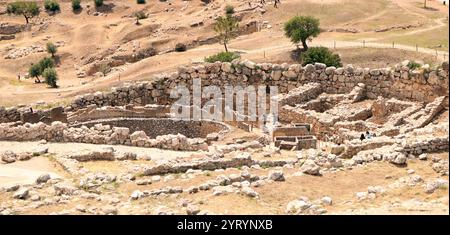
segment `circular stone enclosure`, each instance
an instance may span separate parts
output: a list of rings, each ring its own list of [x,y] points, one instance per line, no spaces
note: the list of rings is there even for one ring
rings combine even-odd
[[[223,133],[229,131],[229,127],[221,122],[203,120],[201,121],[183,120],[168,118],[113,118],[111,119],[101,119],[84,122],[71,125],[71,127],[77,127],[86,126],[90,128],[98,124],[109,125],[112,127],[125,127],[130,129],[130,133],[137,131],[143,131],[151,138],[155,138],[158,136],[172,134],[181,134],[189,138],[206,138],[207,135],[211,133]]]

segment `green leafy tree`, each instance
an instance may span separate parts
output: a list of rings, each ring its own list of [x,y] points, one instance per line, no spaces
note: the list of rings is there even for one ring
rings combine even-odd
[[[52,58],[46,57],[42,59],[39,61],[40,69],[41,67],[41,72],[42,72],[47,68],[53,68],[55,66],[54,61]]]
[[[223,17],[222,16],[217,18],[214,27],[214,29],[218,34],[220,42],[224,45],[226,53],[227,52],[228,52],[227,44],[231,38],[233,33],[238,29],[238,21],[234,17],[230,15],[225,15],[227,16]]]
[[[72,0],[72,10],[75,11],[79,11],[81,8],[81,1],[79,0]]]
[[[137,4],[145,4],[146,2],[146,0],[137,0]]]
[[[335,54],[327,48],[325,47],[311,47],[308,51],[304,52],[301,57],[302,63],[303,65],[316,63],[322,63],[328,65],[326,66],[342,67],[342,65],[340,57],[338,54]]]
[[[285,35],[291,39],[291,41],[297,45],[301,42],[304,50],[308,50],[307,41],[311,41],[313,37],[319,36],[320,31],[319,24],[319,20],[313,17],[307,16],[296,16],[285,23],[284,27]]]
[[[48,42],[46,46],[47,52],[51,54],[53,58],[55,54],[56,54],[57,50],[56,44],[55,46],[52,42]]]
[[[36,2],[16,1],[18,2],[13,2],[8,4],[7,7],[7,14],[23,15],[26,20],[27,25],[28,24],[30,19],[36,16],[40,13],[39,7]]]
[[[39,63],[37,63],[32,65],[31,65],[29,69],[29,76],[33,77],[35,78],[35,82],[40,83],[40,81],[39,76],[42,75],[42,71]]]
[[[43,72],[42,76],[45,78],[45,82],[51,87],[53,88],[57,88],[58,87],[57,84],[58,76],[55,69],[53,68],[46,68]]]

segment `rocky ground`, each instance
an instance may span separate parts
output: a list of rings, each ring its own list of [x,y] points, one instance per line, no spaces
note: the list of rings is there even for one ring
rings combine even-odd
[[[364,164],[352,164],[345,159],[333,160],[335,166],[330,168],[319,167],[315,162],[321,157],[317,155],[315,160],[303,160],[302,154],[288,151],[274,152],[270,157],[263,153],[271,150],[256,149],[243,152],[231,152],[219,158],[203,153],[182,153],[165,150],[118,146],[102,146],[82,144],[55,144],[42,141],[25,143],[20,142],[0,142],[1,148],[16,151],[32,152],[39,148],[43,155],[36,154],[29,160],[20,159],[13,163],[0,165],[1,201],[0,214],[448,214],[448,153],[432,154],[423,154],[416,158],[408,159],[406,164],[400,166],[384,161],[376,161]],[[181,169],[172,173],[163,173],[161,166],[174,167],[178,162],[211,162],[196,169]],[[93,160],[88,156],[99,156],[99,152],[113,157],[107,160]],[[223,168],[217,159],[235,163]],[[315,156],[308,150],[307,156]],[[250,158],[255,161],[248,164]]]

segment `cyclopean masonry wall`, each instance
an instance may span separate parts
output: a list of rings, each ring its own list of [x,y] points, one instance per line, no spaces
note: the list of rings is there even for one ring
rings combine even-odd
[[[66,109],[66,111],[75,111],[81,108],[85,108],[90,105],[102,106],[121,106],[129,104],[145,105],[150,104],[170,104],[175,100],[169,98],[171,89],[177,85],[185,85],[192,90],[192,78],[201,78],[202,86],[215,85],[222,87],[226,85],[259,85],[278,86],[278,93],[286,93],[296,87],[312,82],[322,85],[323,92],[330,93],[349,93],[358,83],[365,84],[367,98],[375,99],[379,96],[387,98],[396,98],[402,100],[412,100],[430,102],[439,96],[448,96],[449,81],[448,72],[448,62],[444,62],[439,69],[431,70],[424,68],[417,70],[411,70],[404,64],[398,64],[392,68],[373,69],[365,68],[356,68],[351,65],[341,68],[328,67],[319,63],[302,66],[298,64],[285,64],[256,63],[246,60],[240,61],[236,60],[231,63],[224,62],[208,63],[190,67],[180,67],[176,72],[156,75],[152,81],[137,82],[119,87],[112,88],[111,91],[91,93],[77,97]],[[28,108],[20,108],[14,107],[8,108],[0,107],[0,123],[20,121],[22,113],[26,112]]]
[[[170,99],[170,91],[177,85],[185,85],[192,90],[192,79],[200,77],[202,86],[215,85],[222,87],[226,85],[240,85],[244,86],[251,85],[278,86],[278,93],[286,93],[290,90],[307,83],[314,82],[321,84],[324,92],[329,93],[349,93],[358,83],[365,84],[367,98],[375,99],[379,96],[388,98],[392,97],[404,100],[412,100],[430,102],[438,96],[448,96],[449,79],[448,74],[448,62],[444,62],[438,69],[431,70],[424,67],[418,70],[410,70],[405,63],[396,65],[392,68],[373,69],[365,68],[356,68],[351,65],[341,68],[327,67],[323,64],[319,63],[302,66],[298,64],[284,64],[256,63],[246,60],[240,61],[236,60],[231,63],[224,62],[208,63],[190,67],[181,67],[174,73],[157,75],[154,80],[135,83],[113,88],[107,92],[97,92],[77,97],[66,111],[73,111],[94,104],[98,106],[113,106],[130,104],[138,104],[142,105],[155,103],[162,104],[171,104],[175,99]]]

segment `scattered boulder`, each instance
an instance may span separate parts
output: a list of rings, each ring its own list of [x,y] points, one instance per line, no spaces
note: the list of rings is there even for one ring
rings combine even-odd
[[[270,171],[268,177],[270,180],[277,181],[285,181],[284,173],[283,172],[279,170],[274,170],[276,171]]]
[[[247,196],[250,197],[255,198],[253,197],[258,197],[259,194],[251,188],[247,186],[245,188],[244,186],[241,190],[242,193]]]
[[[29,195],[29,189],[25,188],[22,188],[18,190],[13,194],[13,198],[15,199],[19,199],[26,200]]]
[[[186,211],[187,215],[197,215],[200,211],[199,207],[191,204],[190,204],[186,207]]]
[[[18,184],[14,184],[12,185],[6,186],[5,189],[6,192],[13,192],[19,189],[20,187],[20,185]]]
[[[287,214],[299,214],[311,207],[311,203],[309,201],[301,199],[297,199],[299,200],[295,200],[291,201],[287,204],[286,211]]]
[[[424,189],[425,193],[426,193],[430,194],[435,192],[435,190],[442,188],[448,188],[449,182],[447,180],[441,179],[436,179],[436,180],[429,182],[425,184]]]
[[[322,198],[321,201],[323,205],[328,205],[326,206],[332,205],[332,198],[327,196],[326,196]]]
[[[130,195],[130,199],[132,200],[136,200],[140,198],[144,195],[141,191],[137,190],[136,190]]]
[[[16,161],[17,160],[17,156],[14,152],[10,151],[6,151],[0,154],[1,156],[1,160],[6,163],[12,163]]]
[[[36,179],[36,183],[38,184],[43,183],[45,183],[52,178],[50,176],[49,174],[43,174],[41,175]]]
[[[422,155],[421,153],[418,157],[419,160],[427,160],[428,156],[428,154],[424,153]]]
[[[17,160],[21,161],[25,161],[31,159],[33,156],[33,154],[28,152],[23,152],[16,155],[17,156]]]
[[[67,183],[62,183],[64,182],[56,184],[54,186],[55,195],[59,196],[64,195],[69,195],[69,196],[74,194],[77,189],[77,188]]]
[[[313,161],[315,160],[307,159],[300,168],[300,171],[306,174],[315,175],[320,175],[320,167]]]

